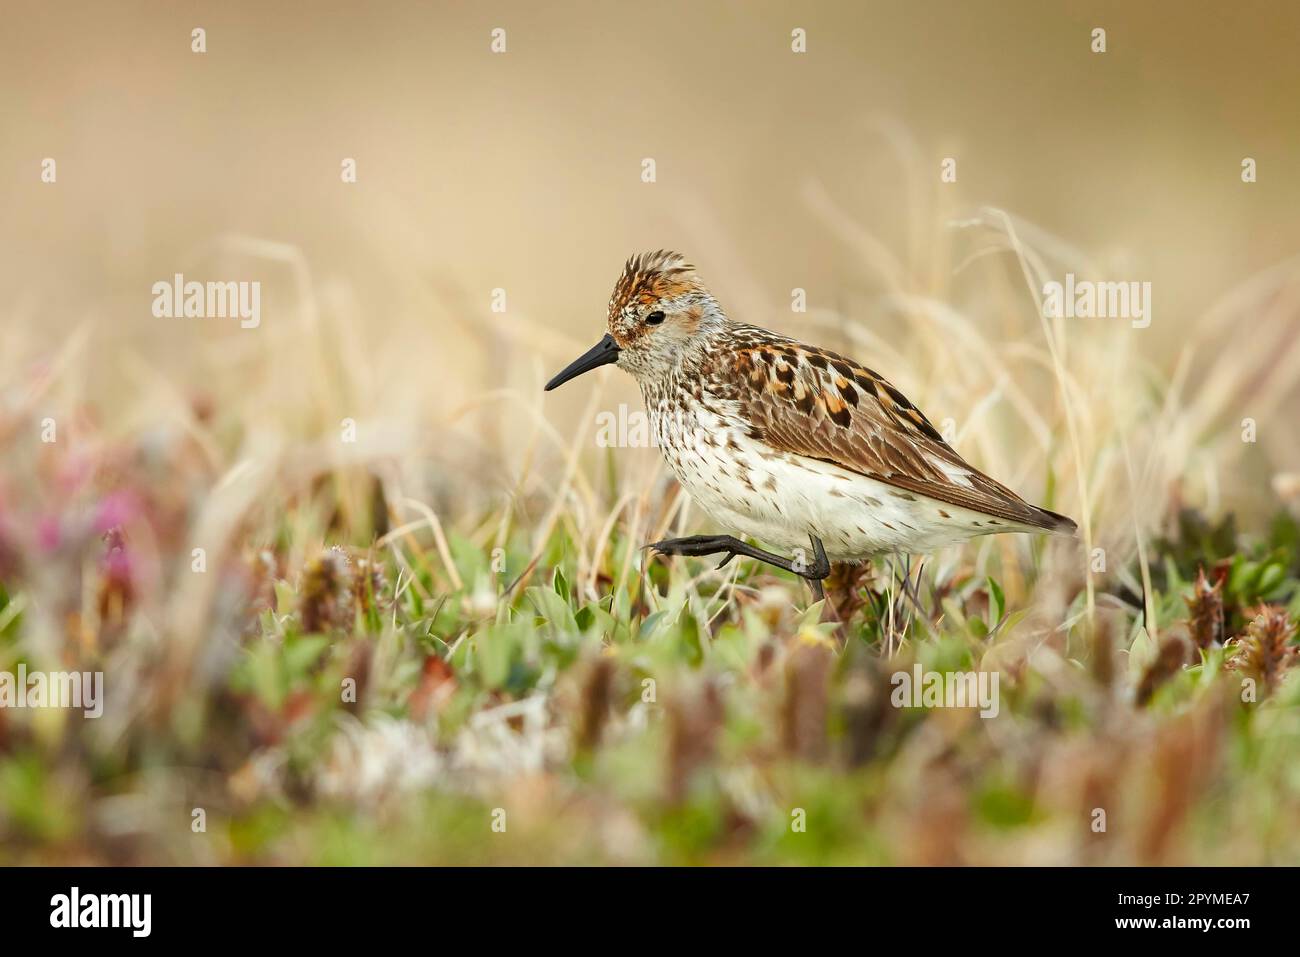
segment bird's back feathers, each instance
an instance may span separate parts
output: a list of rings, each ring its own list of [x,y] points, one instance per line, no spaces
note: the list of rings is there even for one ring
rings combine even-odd
[[[711,352],[702,371],[723,397],[735,400],[752,437],[776,450],[823,461],[901,489],[992,517],[993,523],[1072,534],[1076,524],[1064,516],[1030,505],[1009,489],[966,463],[927,419],[901,392],[877,373],[842,355],[798,342],[757,327],[732,324],[727,348]]]

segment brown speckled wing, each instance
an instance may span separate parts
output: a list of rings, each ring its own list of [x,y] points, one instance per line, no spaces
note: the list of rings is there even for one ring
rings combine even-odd
[[[839,354],[802,344],[754,327],[738,326],[730,350],[713,358],[713,379],[724,397],[735,399],[753,437],[779,450],[824,461],[895,487],[1010,522],[1051,530],[1073,528],[1070,520],[1026,503],[1016,494],[966,463],[943,439],[926,417],[898,390],[877,373]]]

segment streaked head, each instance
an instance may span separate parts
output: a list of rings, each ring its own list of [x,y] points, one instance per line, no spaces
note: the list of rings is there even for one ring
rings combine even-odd
[[[719,306],[696,275],[694,268],[680,254],[661,250],[629,258],[609,303],[608,332],[598,344],[555,376],[545,387],[548,391],[591,369],[613,362],[639,379],[664,375],[689,352],[702,348],[707,336],[721,329],[726,322]]]

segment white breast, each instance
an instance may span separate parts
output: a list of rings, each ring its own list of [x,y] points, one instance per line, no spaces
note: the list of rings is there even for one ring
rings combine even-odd
[[[649,409],[663,457],[697,505],[730,534],[750,536],[786,554],[808,549],[810,534],[821,539],[831,560],[859,560],[887,552],[927,553],[979,535],[1011,530],[1015,528],[975,512],[905,491],[821,461],[774,450],[751,438],[724,402],[721,414],[706,410],[677,414],[663,401]]]

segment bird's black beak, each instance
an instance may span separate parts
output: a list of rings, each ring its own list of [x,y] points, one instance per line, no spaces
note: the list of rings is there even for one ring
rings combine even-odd
[[[544,391],[550,391],[570,380],[584,373],[603,365],[616,362],[621,350],[611,335],[606,334],[597,344],[580,357],[571,363],[548,382]]]

